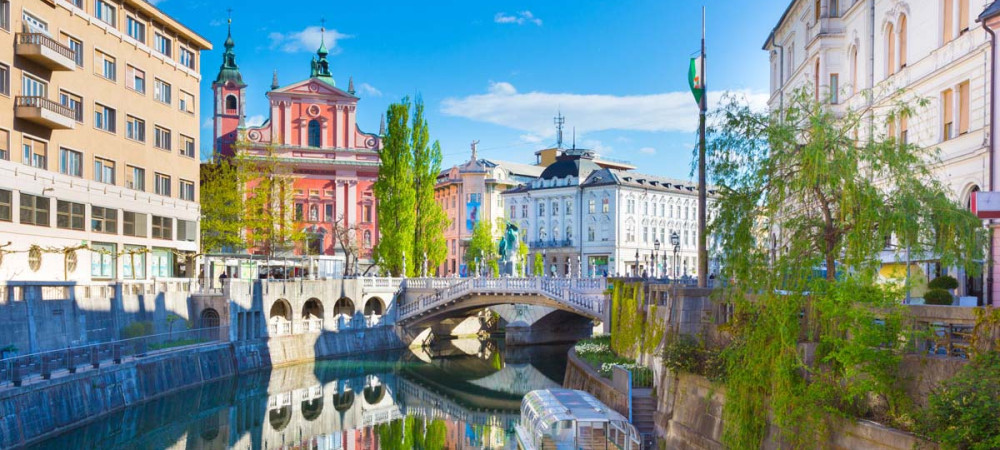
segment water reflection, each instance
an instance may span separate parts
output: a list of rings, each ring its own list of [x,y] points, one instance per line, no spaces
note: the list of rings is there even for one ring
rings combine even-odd
[[[521,398],[527,391],[560,386],[565,368],[566,345],[505,348],[492,341],[449,342],[420,355],[405,351],[348,360],[329,360],[259,372],[207,384],[127,409],[43,443],[34,448],[225,449],[273,449],[280,448],[325,449],[367,449],[512,448],[511,438]]]

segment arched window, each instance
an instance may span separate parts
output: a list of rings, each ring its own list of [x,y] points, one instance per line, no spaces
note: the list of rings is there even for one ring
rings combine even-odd
[[[593,226],[591,225],[592,226],[588,226],[588,241],[592,243],[595,239],[595,230]]]
[[[906,67],[907,63],[907,19],[905,15],[902,15],[899,20],[898,28],[899,66],[900,69]]]
[[[321,127],[319,121],[313,118],[308,124],[308,145],[311,147],[321,147]]]
[[[566,239],[571,241],[573,237],[572,230],[572,225],[567,225],[565,231],[565,235]]]
[[[227,95],[225,102],[225,107],[228,112],[235,112],[237,109],[237,99],[235,95]]]
[[[895,58],[895,53],[896,49],[895,42],[894,28],[892,24],[888,24],[885,37],[886,47],[887,76],[894,74],[896,69]]]
[[[857,46],[852,46],[849,52],[850,58],[850,64],[851,76],[850,80],[851,86],[851,93],[853,94],[857,92],[858,80],[857,76],[858,70],[858,51]]]

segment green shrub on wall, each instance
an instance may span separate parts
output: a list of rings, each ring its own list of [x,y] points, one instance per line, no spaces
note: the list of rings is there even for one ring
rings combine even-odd
[[[151,321],[137,321],[131,323],[123,328],[121,334],[123,339],[127,339],[140,337],[149,335],[153,333],[153,325]]]
[[[924,297],[925,304],[932,305],[953,305],[953,296],[947,291],[940,288],[932,288],[925,293],[923,299]]]
[[[958,281],[953,277],[947,275],[943,275],[935,278],[928,284],[928,288],[933,289],[937,289],[950,290],[957,289],[959,285]]]
[[[633,282],[627,283],[617,279],[612,285],[611,292],[611,350],[617,354],[625,357],[636,358],[642,353],[648,354],[654,352],[662,339],[665,326],[657,319],[656,306],[651,306],[647,314],[642,302],[643,282]]]
[[[976,356],[952,378],[943,382],[941,386],[930,395],[922,427],[926,433],[945,448],[980,450],[1000,448],[1000,422],[996,419],[1000,408],[1000,355],[996,351]]]

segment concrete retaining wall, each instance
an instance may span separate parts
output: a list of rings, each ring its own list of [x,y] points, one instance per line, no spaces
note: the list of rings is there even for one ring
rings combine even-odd
[[[95,420],[128,406],[141,403],[177,390],[278,365],[291,364],[329,357],[406,347],[392,326],[372,329],[305,335],[296,335],[264,340],[217,344],[177,350],[94,370],[76,373],[19,388],[8,388],[0,391],[0,449],[28,444]]]
[[[588,392],[603,403],[624,416],[629,418],[628,393],[620,391],[613,386],[611,380],[605,379],[577,356],[574,349],[570,349],[568,353],[567,367],[564,378],[563,387]]]

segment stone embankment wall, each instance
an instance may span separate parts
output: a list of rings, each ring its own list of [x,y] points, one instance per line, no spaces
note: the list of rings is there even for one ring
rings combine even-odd
[[[570,349],[568,353],[567,367],[564,377],[563,387],[588,392],[603,403],[624,416],[629,418],[628,393],[617,389],[613,386],[611,380],[605,379],[577,356],[574,349]]]
[[[179,390],[207,382],[248,373],[261,369],[330,357],[406,347],[392,326],[379,328],[331,333],[294,335],[263,340],[216,344],[170,351],[123,363],[63,376],[17,388],[0,389],[0,448],[10,448],[25,445],[92,421],[112,412]]]

